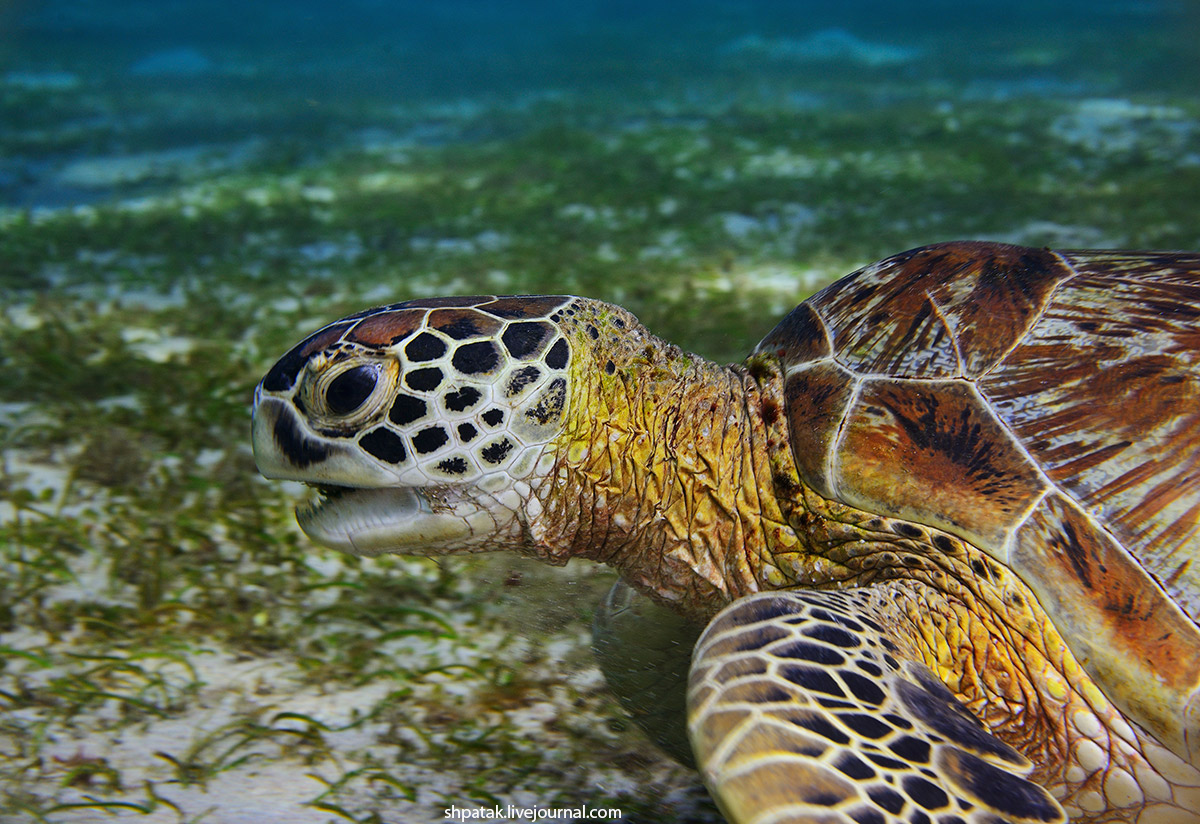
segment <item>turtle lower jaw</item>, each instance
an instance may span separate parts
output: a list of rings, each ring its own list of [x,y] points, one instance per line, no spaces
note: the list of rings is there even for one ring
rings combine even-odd
[[[300,527],[311,540],[328,547],[355,555],[376,555],[384,553],[422,554],[442,554],[449,547],[470,537],[475,531],[470,518],[457,513],[435,511],[428,495],[418,488],[397,486],[372,488],[355,488],[318,485],[318,499],[297,508],[296,515]]]

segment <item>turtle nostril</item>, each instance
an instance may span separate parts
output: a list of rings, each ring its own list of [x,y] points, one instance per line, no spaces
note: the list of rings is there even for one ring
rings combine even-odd
[[[330,382],[326,391],[325,401],[330,411],[339,415],[346,415],[358,410],[374,390],[378,380],[379,372],[375,366],[363,365],[347,370],[336,377]]]

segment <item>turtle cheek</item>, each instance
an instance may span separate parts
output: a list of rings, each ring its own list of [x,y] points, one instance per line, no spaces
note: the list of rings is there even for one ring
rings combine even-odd
[[[252,440],[254,457],[259,472],[267,478],[299,481],[310,484],[352,487],[373,487],[394,485],[397,479],[395,469],[366,459],[350,440],[326,438],[323,433],[314,433],[301,418],[293,405],[285,400],[267,396],[257,404],[252,417]]]
[[[264,397],[256,398],[252,419],[252,441],[254,458],[259,472],[266,477],[276,479],[293,479],[296,472],[303,472],[314,463],[324,460],[328,453],[328,446],[304,434],[289,404],[273,397]]]
[[[292,407],[285,402],[274,398],[266,398],[257,404],[252,417],[252,435],[253,451],[257,467],[265,477],[277,479],[307,480],[312,466],[322,462],[330,455],[330,445],[310,436],[297,419]]]

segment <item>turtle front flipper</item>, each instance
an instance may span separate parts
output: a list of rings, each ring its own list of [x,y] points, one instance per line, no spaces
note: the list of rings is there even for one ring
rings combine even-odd
[[[1043,787],[1025,777],[1033,766],[1027,758],[988,732],[924,664],[906,659],[883,627],[893,625],[863,590],[766,592],[741,599],[718,614],[697,643],[689,685],[689,733],[696,759],[710,789],[725,815],[737,824],[758,822],[824,824],[995,824],[999,822],[1067,822],[1063,809]]]

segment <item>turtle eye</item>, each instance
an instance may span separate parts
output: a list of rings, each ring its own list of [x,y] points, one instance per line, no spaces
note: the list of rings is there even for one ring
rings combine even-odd
[[[336,415],[348,415],[358,410],[373,393],[379,379],[379,368],[374,365],[360,365],[342,372],[330,381],[325,392],[325,402],[328,409]]]
[[[308,366],[308,373],[297,401],[312,419],[313,425],[325,431],[347,434],[358,431],[364,423],[377,417],[384,411],[386,402],[395,387],[400,365],[392,359],[370,357],[355,353],[335,353],[314,359]]]

